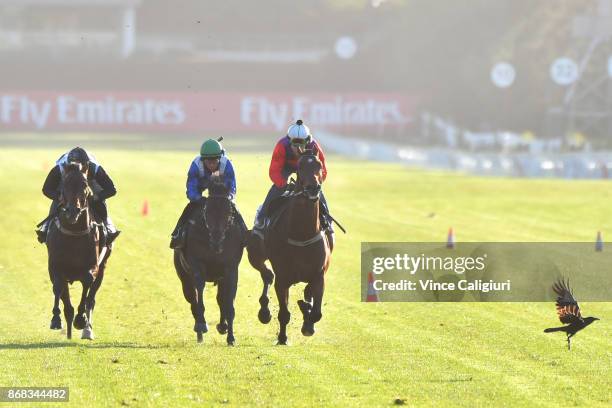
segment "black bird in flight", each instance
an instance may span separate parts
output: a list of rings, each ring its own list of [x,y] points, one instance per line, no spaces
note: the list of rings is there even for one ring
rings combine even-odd
[[[565,332],[567,336],[568,350],[571,349],[570,339],[579,331],[583,329],[595,321],[601,319],[594,317],[582,317],[577,301],[574,297],[569,286],[569,279],[566,283],[562,278],[552,285],[552,289],[557,293],[556,308],[560,321],[569,325],[553,328],[548,328],[544,330],[545,333],[556,332],[560,331]]]

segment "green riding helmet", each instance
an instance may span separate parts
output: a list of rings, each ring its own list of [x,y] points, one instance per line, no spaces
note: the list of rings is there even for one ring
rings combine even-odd
[[[222,146],[218,141],[213,139],[209,139],[203,143],[201,147],[200,152],[201,157],[205,159],[208,158],[220,158],[224,153]]]

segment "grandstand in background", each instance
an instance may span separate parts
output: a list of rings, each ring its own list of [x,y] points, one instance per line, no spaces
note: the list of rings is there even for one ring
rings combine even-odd
[[[591,28],[612,26],[612,8],[610,0],[587,1],[569,0],[555,4],[525,0],[442,2],[395,0],[319,0],[292,2],[277,0],[245,1],[155,0],[0,0],[0,92],[7,94],[0,116],[1,129],[19,130],[25,119],[33,121],[37,106],[44,110],[46,101],[54,98],[57,112],[73,99],[81,103],[82,115],[112,131],[117,120],[140,122],[139,132],[152,130],[151,121],[180,121],[182,116],[201,115],[207,120],[194,121],[190,127],[163,129],[191,131],[230,111],[244,118],[249,99],[261,101],[247,119],[264,122],[276,112],[265,112],[268,106],[281,112],[308,103],[332,130],[379,137],[400,144],[445,145],[448,128],[467,136],[458,140],[490,139],[490,135],[525,135],[573,146],[578,139],[595,150],[612,147],[612,86],[606,63],[612,52],[610,32]],[[574,58],[581,66],[581,78],[568,88],[550,81],[550,63],[561,56]],[[511,62],[517,71],[516,80],[508,89],[498,89],[490,81],[491,66],[500,61]],[[238,108],[214,104],[214,98],[237,100]],[[35,112],[15,123],[17,112],[24,112],[30,102]],[[434,117],[446,124],[441,132],[424,118]],[[63,118],[73,127],[59,129],[80,129],[73,116]],[[129,112],[124,103],[135,100],[142,105]],[[206,115],[198,111],[197,105],[211,110]]]

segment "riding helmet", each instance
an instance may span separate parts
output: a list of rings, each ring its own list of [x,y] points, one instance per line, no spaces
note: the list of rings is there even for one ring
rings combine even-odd
[[[307,143],[311,141],[311,136],[310,129],[305,125],[301,119],[297,120],[295,124],[290,125],[287,131],[287,135],[292,142],[297,139],[297,140],[304,141]]]
[[[89,157],[87,153],[83,148],[79,147],[74,147],[68,154],[67,161],[68,163],[77,162],[85,166],[89,164]]]
[[[205,159],[208,158],[220,158],[224,153],[222,146],[217,140],[212,139],[208,139],[203,143],[201,147],[200,152],[201,157]]]

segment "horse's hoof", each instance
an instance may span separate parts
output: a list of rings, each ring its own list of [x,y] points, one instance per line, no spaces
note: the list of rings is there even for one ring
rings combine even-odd
[[[80,330],[84,329],[87,323],[87,319],[85,314],[80,314],[76,316],[74,320],[73,325],[75,329]]]
[[[197,341],[198,343],[202,343],[203,341],[203,336],[202,332],[198,331],[197,334]]]
[[[305,323],[302,327],[301,331],[304,336],[309,337],[314,335],[315,334],[315,330],[314,325]]]
[[[52,330],[61,330],[62,328],[62,322],[60,317],[58,316],[54,316],[51,321],[50,328]]]
[[[289,339],[285,338],[284,339],[278,338],[276,345],[279,346],[284,346],[288,345],[288,340]]]
[[[258,314],[258,318],[260,322],[264,324],[268,324],[271,320],[271,316],[272,317],[269,309],[263,309],[263,308],[259,310]]]
[[[193,330],[197,332],[207,333],[208,331],[208,326],[206,322],[202,322],[200,323],[195,323],[194,328]]]
[[[231,338],[232,339],[228,338],[227,341],[227,345],[230,346],[235,346],[235,339]]]
[[[223,334],[222,335],[227,333],[228,329],[227,323],[223,322],[221,322],[215,326],[219,334]]]
[[[81,339],[92,340],[94,340],[94,334],[92,329],[88,327],[87,327],[83,329]]]

